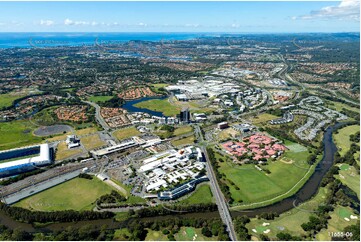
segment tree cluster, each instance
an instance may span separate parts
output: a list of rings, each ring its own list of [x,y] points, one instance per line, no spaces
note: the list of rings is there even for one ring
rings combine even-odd
[[[72,222],[86,220],[90,220],[105,219],[114,217],[114,213],[110,212],[105,212],[83,211],[79,211],[69,210],[48,212],[36,211],[31,211],[27,209],[16,207],[9,206],[3,203],[0,203],[0,210],[4,212],[14,219],[24,222],[31,223],[38,222],[42,223],[51,222]]]

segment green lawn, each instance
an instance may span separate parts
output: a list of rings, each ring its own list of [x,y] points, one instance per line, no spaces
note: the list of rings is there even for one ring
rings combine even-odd
[[[123,229],[119,229],[115,230],[113,238],[113,242],[114,240],[117,241],[129,241],[130,235],[131,237],[131,234],[127,228],[121,228]]]
[[[272,173],[266,174],[265,172],[257,170],[253,164],[239,166],[231,162],[227,162],[219,163],[220,166],[219,171],[225,175],[232,197],[237,205],[242,200],[241,206],[237,206],[234,208],[247,208],[261,206],[266,204],[259,204],[260,202],[271,203],[282,199],[282,197],[277,198],[276,200],[268,201],[281,195],[289,196],[295,193],[304,183],[313,172],[307,172],[310,166],[303,163],[309,152],[300,146],[293,144],[293,149],[286,152],[283,157],[274,162],[270,161],[268,165],[260,167],[266,167]],[[285,163],[281,161],[285,156],[290,163]],[[216,152],[216,157],[220,158],[221,156]],[[232,185],[228,180],[232,181],[236,185]],[[307,174],[307,177],[303,178]]]
[[[190,196],[183,200],[179,201],[180,204],[192,204],[209,203],[213,203],[214,201],[210,187],[208,184],[199,184],[196,189]]]
[[[146,201],[145,199],[138,196],[135,196],[131,194],[131,192],[132,186],[126,185],[125,185],[119,181],[114,179],[112,179],[112,181],[126,190],[127,192],[128,199],[120,204],[136,204],[145,203]]]
[[[113,132],[113,136],[114,136],[119,140],[121,140],[132,137],[133,136],[139,135],[141,133],[134,127],[127,127],[129,128],[120,129]]]
[[[52,211],[72,209],[75,210],[89,210],[94,207],[94,203],[96,199],[105,194],[109,194],[113,189],[109,186],[95,177],[91,180],[82,178],[75,178],[69,181],[68,181],[39,193],[32,196],[24,199],[14,205],[14,206],[26,208],[31,210],[44,211]]]
[[[350,135],[354,134],[360,130],[360,126],[358,125],[352,125],[350,126],[349,126],[339,129],[337,134],[334,134],[334,139],[336,144],[339,149],[339,152],[341,156],[345,155],[351,146]]]
[[[185,227],[181,227],[180,231],[176,234],[175,233],[175,237],[176,241],[216,241],[218,237],[214,236],[210,238],[203,236],[201,232],[201,228]]]
[[[266,122],[270,120],[278,118],[279,117],[271,114],[266,113],[262,113],[262,114],[256,116],[252,118],[252,123],[254,124],[258,124]]]
[[[149,229],[147,229],[148,231],[147,235],[145,239],[145,241],[169,241],[167,237],[167,235],[165,235],[161,232],[163,231],[156,231]]]
[[[179,146],[189,144],[193,144],[195,139],[195,138],[192,134],[191,136],[181,139],[176,140],[172,140],[171,142],[173,146]]]
[[[359,219],[359,215],[354,214],[351,208],[347,207],[345,207],[337,206],[334,211],[330,213],[331,219],[328,220],[328,225],[327,229],[323,229],[316,235],[316,239],[319,240],[331,241],[331,237],[329,233],[332,232],[342,232],[345,227],[351,225],[355,224],[360,221],[359,220],[355,220],[350,219],[350,215],[354,215],[358,216],[358,219]],[[351,221],[347,221],[343,218],[347,218]]]
[[[215,236],[209,238],[202,235],[201,230],[201,228],[185,227],[181,227],[179,231],[179,232],[174,235],[176,241],[217,241],[217,237]],[[155,231],[147,228],[148,232],[145,241],[169,241],[166,234],[165,236],[162,231]]]
[[[53,125],[57,123],[61,123],[57,118],[57,117],[54,112],[54,110],[58,108],[60,106],[55,106],[47,108],[46,108],[35,114],[32,118],[33,121],[37,124],[47,126]]]
[[[83,145],[88,151],[91,150],[101,147],[106,145],[106,142],[100,139],[100,138],[99,134],[92,134],[94,135],[89,135],[80,139],[80,140]]]
[[[266,166],[271,172],[268,176],[265,172],[257,170],[253,165],[245,165],[241,167],[242,169],[236,169],[230,166],[228,166],[226,162],[220,163],[221,165],[220,171],[226,175],[226,177],[238,186],[241,190],[236,190],[235,186],[230,185],[230,190],[233,198],[236,202],[242,200],[246,204],[268,200],[287,192],[304,176],[307,171],[292,164],[287,164],[277,161]]]
[[[191,132],[192,132],[193,128],[190,126],[181,126],[183,127],[176,128],[174,131],[174,135],[177,136]]]
[[[164,88],[170,84],[162,83],[157,83],[155,84],[150,85],[152,86],[152,88],[156,91],[154,92],[159,92],[160,87],[161,88]]]
[[[104,102],[109,100],[114,96],[90,96],[88,99],[89,101],[97,103],[100,102]]]
[[[25,96],[26,95],[13,93],[8,93],[6,94],[0,94],[0,108],[2,108],[12,106],[12,105],[15,100]]]
[[[168,99],[152,99],[154,100],[149,100],[138,103],[133,106],[135,106],[140,108],[144,108],[155,111],[164,113],[163,114],[163,115],[168,116],[173,116],[178,115],[181,109],[178,107],[174,106],[169,103]]]
[[[286,232],[291,234],[301,236],[307,233],[302,230],[301,224],[309,221],[309,216],[313,215],[312,211],[316,210],[319,205],[323,203],[325,199],[328,192],[327,188],[320,188],[320,189],[316,196],[310,200],[287,212],[283,213],[278,217],[273,220],[268,220],[262,219],[252,218],[250,223],[246,225],[252,235],[257,237],[267,229],[271,229],[267,236],[275,240],[277,233],[282,232]],[[265,222],[270,224],[263,226]],[[252,231],[252,229],[256,229],[257,232]]]
[[[340,167],[339,175],[334,176],[337,177],[341,182],[347,186],[357,194],[360,199],[360,175],[354,167],[346,164],[342,164]]]
[[[18,121],[4,122],[0,122],[0,132],[1,136],[0,143],[0,150],[4,150],[14,148],[25,146],[27,145],[40,143],[42,142],[42,138],[33,135],[33,130],[38,127],[34,125],[27,120],[20,120]]]
[[[344,103],[337,102],[333,101],[327,101],[327,106],[331,109],[333,109],[337,111],[342,111],[343,108],[350,110],[354,112],[360,112],[359,108],[353,107],[350,106]]]

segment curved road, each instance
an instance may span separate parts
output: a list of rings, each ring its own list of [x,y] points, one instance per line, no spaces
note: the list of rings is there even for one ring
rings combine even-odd
[[[108,125],[100,114],[100,106],[97,104],[89,101],[85,101],[83,100],[82,102],[86,103],[92,106],[96,109],[96,118],[98,122],[102,127],[105,130],[109,130],[109,126]]]

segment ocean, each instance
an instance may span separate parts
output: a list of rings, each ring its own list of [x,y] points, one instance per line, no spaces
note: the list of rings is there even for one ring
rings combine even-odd
[[[118,44],[133,40],[150,41],[155,41],[153,42],[161,41],[184,40],[189,40],[204,37],[212,37],[219,36],[219,34],[193,33],[0,33],[0,48],[20,48],[43,47],[68,46],[76,46],[102,44]]]

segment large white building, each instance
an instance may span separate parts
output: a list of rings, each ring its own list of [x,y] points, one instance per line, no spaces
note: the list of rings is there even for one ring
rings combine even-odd
[[[5,177],[14,175],[36,169],[37,167],[48,165],[52,163],[54,155],[53,153],[53,149],[49,148],[49,144],[43,144],[39,145],[31,146],[2,151],[0,153],[0,177]]]
[[[185,180],[195,178],[204,167],[203,161],[203,157],[202,153],[200,149],[192,146],[189,146],[180,150],[171,149],[157,154],[144,160],[142,165],[137,171],[141,173],[147,178],[145,183],[145,187],[147,192],[155,191],[159,191],[162,187],[167,188],[168,186],[178,184],[184,182]]]

